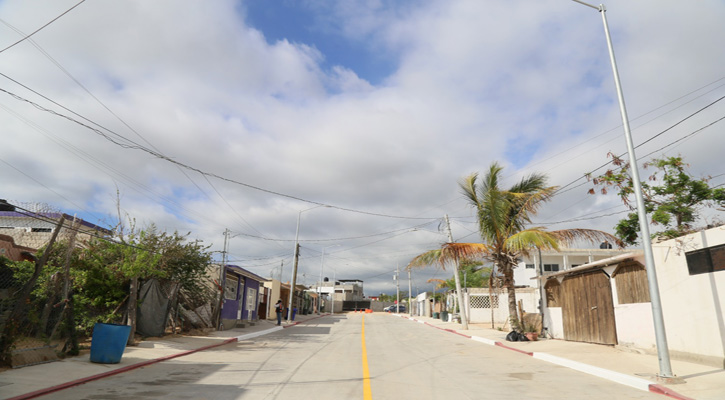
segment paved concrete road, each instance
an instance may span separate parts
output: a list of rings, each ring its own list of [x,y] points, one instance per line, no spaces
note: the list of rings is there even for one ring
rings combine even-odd
[[[247,341],[231,344],[142,368],[51,394],[44,398],[63,399],[113,400],[128,399],[366,399],[582,399],[663,399],[658,395],[637,390],[551,364],[504,349],[483,345],[462,337],[384,314],[348,314],[326,317]],[[363,325],[368,369],[364,368],[363,347]],[[369,393],[363,390],[369,382]]]

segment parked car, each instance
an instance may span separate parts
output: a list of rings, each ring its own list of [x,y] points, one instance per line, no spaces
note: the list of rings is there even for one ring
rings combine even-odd
[[[395,312],[402,313],[406,312],[406,308],[405,305],[401,304],[397,304],[399,305],[392,305],[384,308],[384,311],[387,312]],[[397,307],[397,312],[396,310]]]

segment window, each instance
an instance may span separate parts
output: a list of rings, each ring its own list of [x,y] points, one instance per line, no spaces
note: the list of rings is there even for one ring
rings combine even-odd
[[[557,264],[544,264],[544,271],[547,272],[554,272],[559,271],[559,265]]]
[[[31,232],[52,232],[52,229],[50,228],[33,228],[32,227]]]
[[[685,253],[689,274],[692,275],[721,271],[725,270],[725,244],[717,246],[701,249]]]
[[[525,268],[528,269],[533,269],[535,268],[535,264],[525,264]]]
[[[237,300],[237,296],[238,286],[239,281],[236,275],[230,274],[226,274],[224,285],[224,298],[230,300]]]

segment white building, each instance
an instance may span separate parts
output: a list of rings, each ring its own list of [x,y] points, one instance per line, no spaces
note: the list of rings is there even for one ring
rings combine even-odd
[[[524,257],[514,269],[514,282],[516,286],[516,300],[520,300],[524,311],[528,313],[540,313],[539,302],[541,295],[539,288],[539,281],[535,278],[539,275],[545,275],[569,270],[590,263],[628,253],[624,250],[605,248],[596,249],[565,249],[534,252],[528,257]],[[492,323],[500,325],[507,324],[509,317],[507,291],[502,288],[494,291],[493,297],[489,295],[487,288],[482,289],[469,289],[464,294],[464,300],[468,305],[468,315],[471,323]]]
[[[532,252],[531,256],[523,258],[514,270],[514,281],[516,286],[527,286],[538,287],[538,280],[533,279],[539,275],[545,275],[554,272],[565,271],[586,264],[627,253],[632,251],[607,248],[600,249],[561,249],[558,251],[551,250],[545,251],[538,252]]]
[[[619,345],[656,353],[655,337],[647,275],[642,254],[638,251],[595,262],[565,271],[553,272],[544,278],[546,294],[545,323],[553,337],[569,340]],[[672,357],[697,361],[722,368],[725,363],[725,226],[715,228],[653,244],[653,254],[669,351]]]
[[[368,305],[370,300],[365,300],[363,292],[363,281],[356,279],[340,279],[334,282],[328,280],[327,277],[320,285],[319,281],[313,291],[321,293],[324,300],[323,309],[326,312],[339,312],[344,311],[343,302],[362,302],[367,301]],[[363,307],[363,305],[358,306],[353,305],[349,307],[358,308]],[[334,302],[334,311],[332,308]]]

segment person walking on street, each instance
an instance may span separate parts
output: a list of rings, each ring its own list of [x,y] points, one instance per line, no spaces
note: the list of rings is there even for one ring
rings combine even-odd
[[[282,314],[283,310],[282,300],[280,299],[275,305],[275,310],[277,317],[277,325],[281,325]]]

